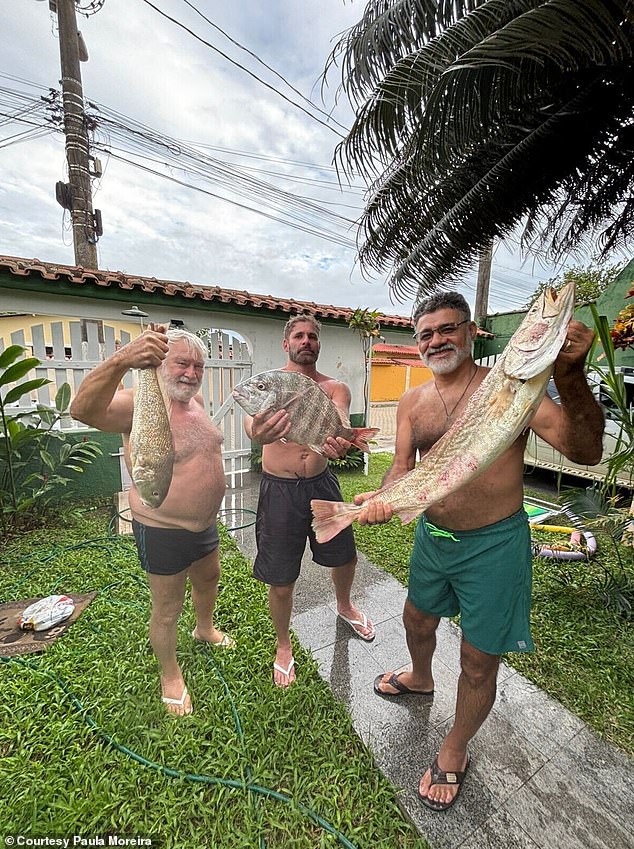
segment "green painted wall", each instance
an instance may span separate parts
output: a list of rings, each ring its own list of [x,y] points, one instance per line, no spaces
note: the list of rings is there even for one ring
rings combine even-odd
[[[81,474],[68,473],[73,476],[72,483],[68,483],[69,497],[74,501],[81,501],[87,498],[106,497],[110,498],[115,493],[121,491],[121,482],[119,458],[110,455],[117,453],[122,445],[121,434],[104,433],[91,429],[83,429],[70,432],[67,438],[73,442],[80,442],[85,437],[100,444],[103,454],[95,459],[91,465]]]
[[[483,324],[483,328],[496,335],[494,339],[479,339],[477,345],[475,353],[476,358],[484,357],[498,354],[503,350],[513,333],[526,315],[526,311],[517,311],[487,316]],[[605,315],[612,325],[616,316],[627,304],[626,294],[634,283],[634,260],[631,260],[623,269],[615,280],[598,299],[596,304],[599,315]],[[575,311],[575,318],[593,328],[593,322],[589,305],[581,305]],[[616,352],[616,359],[617,365],[626,366],[634,366],[634,350]]]

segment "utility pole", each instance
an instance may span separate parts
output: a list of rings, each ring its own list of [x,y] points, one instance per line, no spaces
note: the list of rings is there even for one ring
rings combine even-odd
[[[91,269],[98,268],[96,245],[97,237],[92,201],[88,132],[86,125],[80,67],[80,49],[75,7],[75,0],[55,0],[58,20],[64,118],[65,143],[69,180],[66,202],[61,204],[71,211],[73,240],[76,265]]]
[[[474,321],[479,324],[486,316],[488,312],[488,303],[492,258],[493,242],[490,242],[488,246],[480,255],[477,280],[476,297],[474,311]]]

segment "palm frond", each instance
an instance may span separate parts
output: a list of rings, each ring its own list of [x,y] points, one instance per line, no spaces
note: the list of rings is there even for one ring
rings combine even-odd
[[[336,45],[327,61],[323,79],[341,59],[342,86],[351,100],[358,103],[401,58],[417,50],[443,30],[487,1],[485,0],[464,0],[458,3],[451,0],[375,0],[368,3],[360,21],[346,32]]]
[[[549,251],[555,260],[590,238],[598,239],[602,257],[631,237],[634,224],[634,170],[632,113],[634,104],[634,3],[630,0],[491,0],[473,5],[457,3],[442,25],[430,24],[428,3],[370,3],[363,21],[355,27],[355,48],[363,52],[362,27],[370,21],[371,45],[378,38],[382,63],[372,95],[361,108],[349,136],[336,150],[336,160],[375,178],[360,226],[360,257],[363,270],[393,268],[389,283],[398,300],[412,293],[420,295],[453,281],[470,268],[491,238],[502,237],[528,215],[523,245]],[[423,36],[411,23],[415,8],[429,28]],[[413,38],[405,38],[405,18]],[[390,20],[399,33],[390,36]],[[348,53],[353,77],[354,55]],[[361,75],[368,86],[371,75]]]
[[[490,0],[469,16],[461,19],[449,30],[432,39],[415,52],[409,53],[396,61],[379,82],[365,104],[360,106],[354,123],[347,137],[336,149],[335,158],[344,173],[350,164],[359,172],[367,174],[376,169],[376,161],[384,163],[399,152],[413,135],[419,134],[428,101],[443,74],[470,49],[475,47],[506,23],[512,20],[518,9],[527,6],[527,0]],[[537,5],[540,0],[530,0],[529,5]],[[482,84],[479,88],[488,90],[489,86]]]

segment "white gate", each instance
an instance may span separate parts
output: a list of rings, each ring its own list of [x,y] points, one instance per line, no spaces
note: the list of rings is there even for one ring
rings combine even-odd
[[[14,332],[6,343],[26,347],[26,356],[32,356],[42,361],[40,365],[29,373],[26,379],[48,378],[51,382],[21,399],[12,409],[13,413],[35,411],[37,404],[53,405],[56,392],[63,383],[69,383],[73,396],[83,379],[95,366],[114,353],[119,344],[124,345],[130,341],[130,334],[96,320],[78,320],[65,323],[58,321],[49,322],[52,345],[45,344],[45,328],[43,324],[33,326],[29,329]],[[250,443],[244,431],[244,415],[240,407],[233,404],[232,391],[237,384],[252,374],[252,362],[246,343],[222,331],[209,330],[203,338],[208,346],[209,355],[206,360],[202,391],[206,409],[224,436],[223,454],[225,471],[230,486],[235,487],[240,476],[250,470]],[[67,415],[60,425],[66,429],[82,427]],[[130,371],[123,380],[126,387],[133,387],[134,375]],[[0,338],[0,352],[5,348],[5,342]]]

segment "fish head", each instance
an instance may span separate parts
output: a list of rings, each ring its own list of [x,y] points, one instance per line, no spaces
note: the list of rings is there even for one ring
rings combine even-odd
[[[139,458],[132,469],[132,477],[135,487],[140,499],[144,505],[153,508],[157,508],[162,504],[166,497],[171,484],[173,460],[170,456],[159,461]]]
[[[278,375],[289,374],[278,371],[270,371],[253,376],[237,385],[233,392],[233,398],[249,416],[271,409],[277,410],[284,408],[284,401],[288,394],[285,390],[284,378]]]
[[[568,325],[573,315],[575,296],[574,283],[570,282],[557,293],[551,288],[545,289],[536,300],[511,338],[505,350],[505,374],[519,379],[529,379],[542,372],[553,363],[565,341]]]

